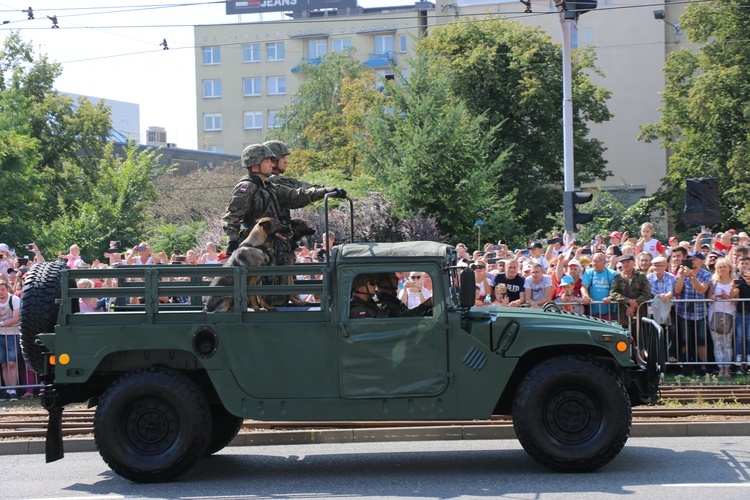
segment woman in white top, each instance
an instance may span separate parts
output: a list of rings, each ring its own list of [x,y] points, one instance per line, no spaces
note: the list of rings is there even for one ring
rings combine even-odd
[[[423,272],[411,272],[403,288],[399,294],[399,298],[409,309],[413,309],[432,296],[431,291],[424,287],[423,280]]]
[[[198,262],[200,264],[218,264],[218,260],[217,245],[213,242],[208,242],[206,245],[206,253],[202,254]]]
[[[722,363],[719,368],[719,376],[730,376],[728,363],[731,361],[733,352],[734,318],[736,309],[733,301],[729,300],[735,298],[739,295],[739,291],[733,279],[733,267],[731,261],[725,258],[720,258],[715,265],[715,273],[712,278],[709,290],[709,298],[714,301],[709,306],[709,325],[714,346],[714,354],[716,362]]]

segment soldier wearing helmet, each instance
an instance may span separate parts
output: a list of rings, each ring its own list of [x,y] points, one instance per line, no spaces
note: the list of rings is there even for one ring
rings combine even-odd
[[[269,147],[276,157],[274,161],[273,175],[268,180],[275,184],[281,184],[293,189],[300,188],[325,187],[321,185],[315,185],[303,182],[293,178],[284,176],[287,169],[288,157],[291,153],[286,144],[277,140],[265,141],[264,145]]]
[[[226,253],[231,254],[247,236],[258,220],[263,217],[271,217],[281,221],[283,214],[281,207],[301,208],[314,201],[322,199],[327,192],[335,192],[337,196],[342,196],[336,188],[302,188],[292,189],[286,186],[273,184],[268,181],[273,172],[273,161],[277,158],[268,146],[261,144],[254,144],[245,148],[242,154],[242,165],[248,169],[248,175],[242,178],[234,188],[224,216],[222,220],[222,226],[229,239]]]

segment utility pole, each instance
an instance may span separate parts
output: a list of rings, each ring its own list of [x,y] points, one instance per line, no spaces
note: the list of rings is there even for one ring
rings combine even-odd
[[[573,24],[577,22],[579,15],[597,7],[597,0],[572,1],[568,0],[554,0],[560,16],[562,35],[563,105],[563,148],[564,170],[564,193],[575,192],[574,173],[573,120],[572,77],[572,50],[571,35]],[[564,210],[565,222],[565,228],[568,233],[569,241],[575,238],[576,225],[573,215],[573,210]],[[564,194],[564,200],[572,199],[573,195]]]

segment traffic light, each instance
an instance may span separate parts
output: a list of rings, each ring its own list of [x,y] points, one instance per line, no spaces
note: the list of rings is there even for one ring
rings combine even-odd
[[[597,0],[579,0],[577,1],[565,0],[565,6],[564,19],[578,19],[578,16],[582,14],[591,10],[596,9],[597,5]]]
[[[590,222],[594,219],[594,214],[582,213],[579,212],[579,205],[591,201],[594,193],[589,193],[570,191],[565,191],[563,199],[564,203],[564,212],[565,228],[568,233],[576,233],[581,225]]]

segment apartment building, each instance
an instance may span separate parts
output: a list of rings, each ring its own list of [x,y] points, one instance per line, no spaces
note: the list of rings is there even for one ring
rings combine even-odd
[[[195,26],[197,109],[199,149],[237,154],[248,144],[263,141],[274,124],[275,110],[289,102],[305,76],[299,65],[304,62],[317,64],[323,55],[352,48],[362,62],[382,74],[391,71],[389,64],[394,63],[399,70],[407,70],[405,60],[413,52],[419,30],[435,25],[453,22],[458,18],[493,14],[541,27],[556,43],[561,43],[560,17],[554,0],[531,0],[529,8],[517,0],[438,0],[433,4],[422,2],[412,5],[375,9],[350,8],[333,11],[290,13],[287,21]],[[686,6],[667,2],[641,3],[624,0],[599,0],[597,8],[580,16],[572,33],[572,47],[594,46],[602,76],[593,76],[596,83],[613,91],[608,106],[615,116],[608,123],[591,125],[592,136],[602,140],[606,148],[605,157],[613,174],[604,184],[605,189],[619,190],[624,183],[632,189],[632,201],[655,192],[666,173],[668,152],[656,145],[637,141],[641,125],[659,121],[660,94],[665,84],[662,68],[668,53],[689,44],[675,25]]]
[[[358,7],[333,10],[291,13],[287,21],[195,26],[196,52],[197,125],[199,149],[239,155],[246,145],[265,141],[269,130],[275,126],[275,116],[279,107],[290,102],[304,78],[304,64],[318,64],[326,54],[349,51],[365,65],[384,76],[393,72],[392,65],[405,70],[407,57],[414,52],[419,32],[434,22],[435,5],[426,1],[411,5],[368,9]]]

